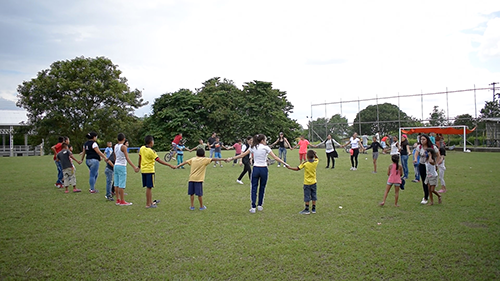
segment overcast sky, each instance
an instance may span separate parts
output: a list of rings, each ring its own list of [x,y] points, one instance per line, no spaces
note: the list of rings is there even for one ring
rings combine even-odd
[[[493,82],[500,82],[500,1],[299,1],[236,1],[193,0],[189,1],[113,1],[103,0],[75,1],[1,0],[0,9],[0,109],[11,109],[15,106],[17,85],[36,76],[40,70],[49,68],[54,61],[72,59],[78,56],[92,57],[103,56],[111,59],[123,72],[131,88],[144,89],[143,96],[151,104],[135,112],[140,116],[150,113],[150,105],[162,94],[184,88],[194,90],[201,87],[203,82],[214,77],[228,78],[240,88],[246,82],[257,80],[273,82],[273,87],[287,92],[287,96],[294,106],[292,117],[304,125],[311,114],[311,104],[391,96],[450,91],[486,87]],[[427,118],[436,104],[451,117],[468,112],[475,117],[474,92],[465,92],[442,95],[424,97],[423,111],[419,97],[383,100],[400,106],[403,111],[417,118]],[[313,118],[329,116],[340,113],[352,121],[358,110],[358,102],[313,107]],[[490,91],[476,91],[477,113],[494,94]],[[376,101],[359,103],[360,110]]]

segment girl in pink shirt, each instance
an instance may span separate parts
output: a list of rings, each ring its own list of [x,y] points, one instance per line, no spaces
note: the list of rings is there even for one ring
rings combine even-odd
[[[391,156],[392,162],[393,162],[388,168],[388,177],[386,189],[384,194],[383,201],[379,205],[384,206],[387,196],[393,184],[395,187],[395,206],[399,208],[398,202],[399,192],[401,181],[402,171],[402,167],[399,163],[399,155],[396,154]]]
[[[305,162],[307,159],[306,155],[307,153],[308,147],[310,143],[309,142],[307,139],[306,140],[302,134],[300,137],[300,140],[297,145],[293,148],[292,149],[299,147],[299,159],[300,163]]]

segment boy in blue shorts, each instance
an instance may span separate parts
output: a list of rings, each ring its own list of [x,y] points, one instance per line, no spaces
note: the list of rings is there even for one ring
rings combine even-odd
[[[316,172],[319,160],[314,150],[309,150],[307,153],[307,161],[303,162],[297,167],[292,167],[288,166],[287,168],[292,170],[299,171],[300,169],[304,169],[304,185],[303,187],[304,191],[304,195],[305,209],[299,213],[302,214],[307,215],[311,213],[316,214],[317,188]],[[313,210],[309,211],[309,204],[312,199],[312,209]]]
[[[146,208],[156,208],[159,200],[152,201],[152,188],[154,187],[155,161],[159,162],[159,163],[170,167],[173,169],[177,168],[170,164],[165,162],[159,158],[157,154],[152,148],[154,145],[154,141],[153,136],[149,135],[145,137],[145,145],[140,148],[139,153],[139,159],[138,166],[141,170],[143,187],[146,187]]]
[[[206,167],[213,161],[227,161],[227,159],[215,158],[209,158],[205,157],[205,150],[200,147],[197,151],[197,156],[190,159],[178,165],[177,168],[189,164],[191,168],[188,185],[188,195],[190,195],[190,201],[191,203],[190,210],[195,210],[194,203],[194,195],[197,195],[200,205],[200,210],[204,210],[207,208],[203,204],[203,198],[202,200],[203,192],[203,182],[205,177]]]

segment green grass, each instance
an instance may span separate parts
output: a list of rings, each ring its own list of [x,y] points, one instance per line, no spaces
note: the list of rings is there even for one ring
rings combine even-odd
[[[411,183],[400,194],[399,208],[393,207],[394,194],[392,189],[385,207],[379,207],[387,181],[386,170],[391,158],[384,154],[379,159],[379,174],[372,174],[371,155],[360,154],[359,171],[349,171],[349,156],[342,152],[334,170],[325,169],[324,151],[319,150],[317,214],[306,216],[297,213],[303,208],[302,173],[271,166],[263,213],[250,214],[249,179],[244,177],[245,186],[234,182],[242,169],[227,163],[223,168],[208,166],[204,186],[206,211],[190,211],[187,184],[189,169],[175,170],[156,164],[157,176],[152,198],[162,200],[157,209],[145,209],[145,190],[141,187],[140,176],[129,169],[126,199],[135,205],[127,207],[119,207],[105,200],[105,177],[102,162],[97,187],[101,193],[66,194],[53,186],[57,172],[51,156],[0,158],[0,280],[36,279],[66,280],[70,279],[107,280],[117,279],[212,280],[362,280],[370,279],[417,280],[491,280],[500,278],[500,195],[498,167],[500,153],[474,153],[448,152],[446,178],[448,190],[441,205],[429,206],[419,205],[423,194],[421,184]],[[77,184],[83,191],[88,190],[88,169],[84,164],[77,167]],[[297,149],[288,153],[289,164],[298,165]],[[233,152],[224,150],[223,157],[230,157]],[[137,154],[131,154],[133,161],[137,162]],[[187,159],[195,153],[186,153]]]

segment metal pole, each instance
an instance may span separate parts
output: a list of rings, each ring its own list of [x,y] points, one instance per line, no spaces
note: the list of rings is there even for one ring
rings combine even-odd
[[[400,96],[398,91],[398,121],[399,127],[401,127],[401,123],[400,112],[401,112],[400,107]],[[399,140],[401,140],[401,136],[399,136]]]
[[[423,92],[421,89],[421,118],[422,122],[424,121],[423,114]]]
[[[474,86],[474,97],[475,113],[475,124],[477,127],[477,107],[476,98],[476,94],[475,83]],[[475,130],[475,137],[474,146],[476,146],[477,140],[477,130]]]
[[[13,157],[14,155],[14,147],[13,130],[13,126],[10,126],[9,134],[10,148],[10,157]]]
[[[358,97],[358,110],[359,120],[358,118],[359,126],[359,135],[362,135],[361,128],[361,119],[360,108],[360,104],[359,95]]]
[[[381,134],[380,133],[380,129],[379,114],[378,99],[378,94],[376,95],[376,99],[377,115],[377,133]]]
[[[448,97],[448,89],[446,86],[446,95],[447,111],[447,123],[450,123],[449,122],[449,112]],[[448,125],[450,124],[448,124],[446,124]]]

